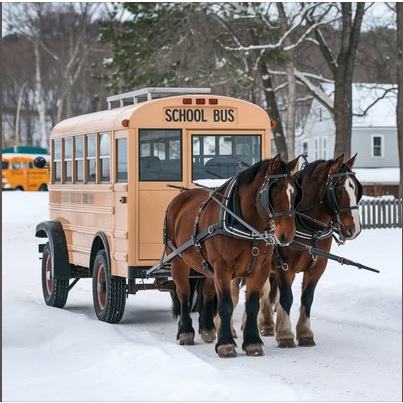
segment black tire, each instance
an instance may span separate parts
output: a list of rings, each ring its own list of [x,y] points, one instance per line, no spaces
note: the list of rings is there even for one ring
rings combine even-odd
[[[92,284],[94,309],[99,320],[109,323],[118,323],[121,319],[124,313],[126,300],[126,279],[122,277],[112,276],[110,273],[107,256],[105,250],[99,250],[95,258],[93,268],[93,279]]]
[[[24,188],[22,186],[18,186],[13,190],[18,191],[24,191]]]
[[[62,308],[64,307],[67,301],[68,294],[69,280],[67,279],[55,279],[53,275],[54,271],[53,264],[53,258],[50,247],[48,242],[45,246],[43,250],[42,261],[42,287],[44,299],[46,304],[53,307]]]
[[[38,190],[41,191],[48,191],[48,186],[45,184],[41,184]]]

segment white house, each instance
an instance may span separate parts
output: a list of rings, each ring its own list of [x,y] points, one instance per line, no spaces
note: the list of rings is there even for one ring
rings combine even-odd
[[[357,176],[367,189],[367,193],[376,195],[381,193],[385,194],[396,193],[396,188],[399,183],[399,165],[396,116],[397,91],[393,90],[394,86],[389,84],[379,84],[353,83],[353,117],[351,147],[352,154],[357,153],[355,168]],[[304,154],[309,161],[320,159],[328,159],[333,157],[335,138],[335,127],[333,119],[328,110],[315,99],[312,104],[303,129],[296,137],[296,153]],[[325,84],[323,89],[331,97],[334,93],[334,85]],[[365,114],[361,116],[372,103],[382,96]],[[368,187],[373,187],[372,191],[368,191]],[[385,188],[380,192],[379,187]]]

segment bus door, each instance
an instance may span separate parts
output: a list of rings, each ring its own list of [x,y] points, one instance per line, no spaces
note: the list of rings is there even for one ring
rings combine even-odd
[[[168,187],[168,184],[183,186],[185,176],[183,159],[183,132],[179,129],[139,129],[138,138],[138,178],[139,190],[137,214],[138,228],[137,240],[138,244],[138,259],[143,260],[156,260],[160,259],[163,248],[162,240],[163,226],[166,208],[172,199],[178,194],[179,190]]]
[[[10,171],[9,172],[10,178],[9,180],[13,188],[20,190],[27,190],[27,169],[28,165],[22,159],[18,158],[11,158],[9,164]]]
[[[112,158],[115,168],[111,171],[115,172],[115,182],[113,186],[113,202],[114,206],[113,225],[113,245],[112,268],[113,274],[127,276],[128,252],[128,164],[128,139],[127,130],[123,133],[115,132],[114,146],[112,147],[114,158]]]

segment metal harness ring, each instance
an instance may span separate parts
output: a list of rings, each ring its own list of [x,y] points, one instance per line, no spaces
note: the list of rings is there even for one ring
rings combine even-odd
[[[257,257],[259,255],[260,251],[258,247],[254,246],[253,245],[251,252],[252,256]]]

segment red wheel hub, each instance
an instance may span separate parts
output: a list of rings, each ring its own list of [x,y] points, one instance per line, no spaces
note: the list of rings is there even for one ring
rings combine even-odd
[[[52,262],[50,254],[49,254],[46,259],[45,271],[46,281],[46,290],[49,296],[52,294],[53,290],[53,279]]]
[[[104,264],[100,264],[98,268],[97,275],[97,297],[99,308],[104,311],[106,304],[106,272]]]

